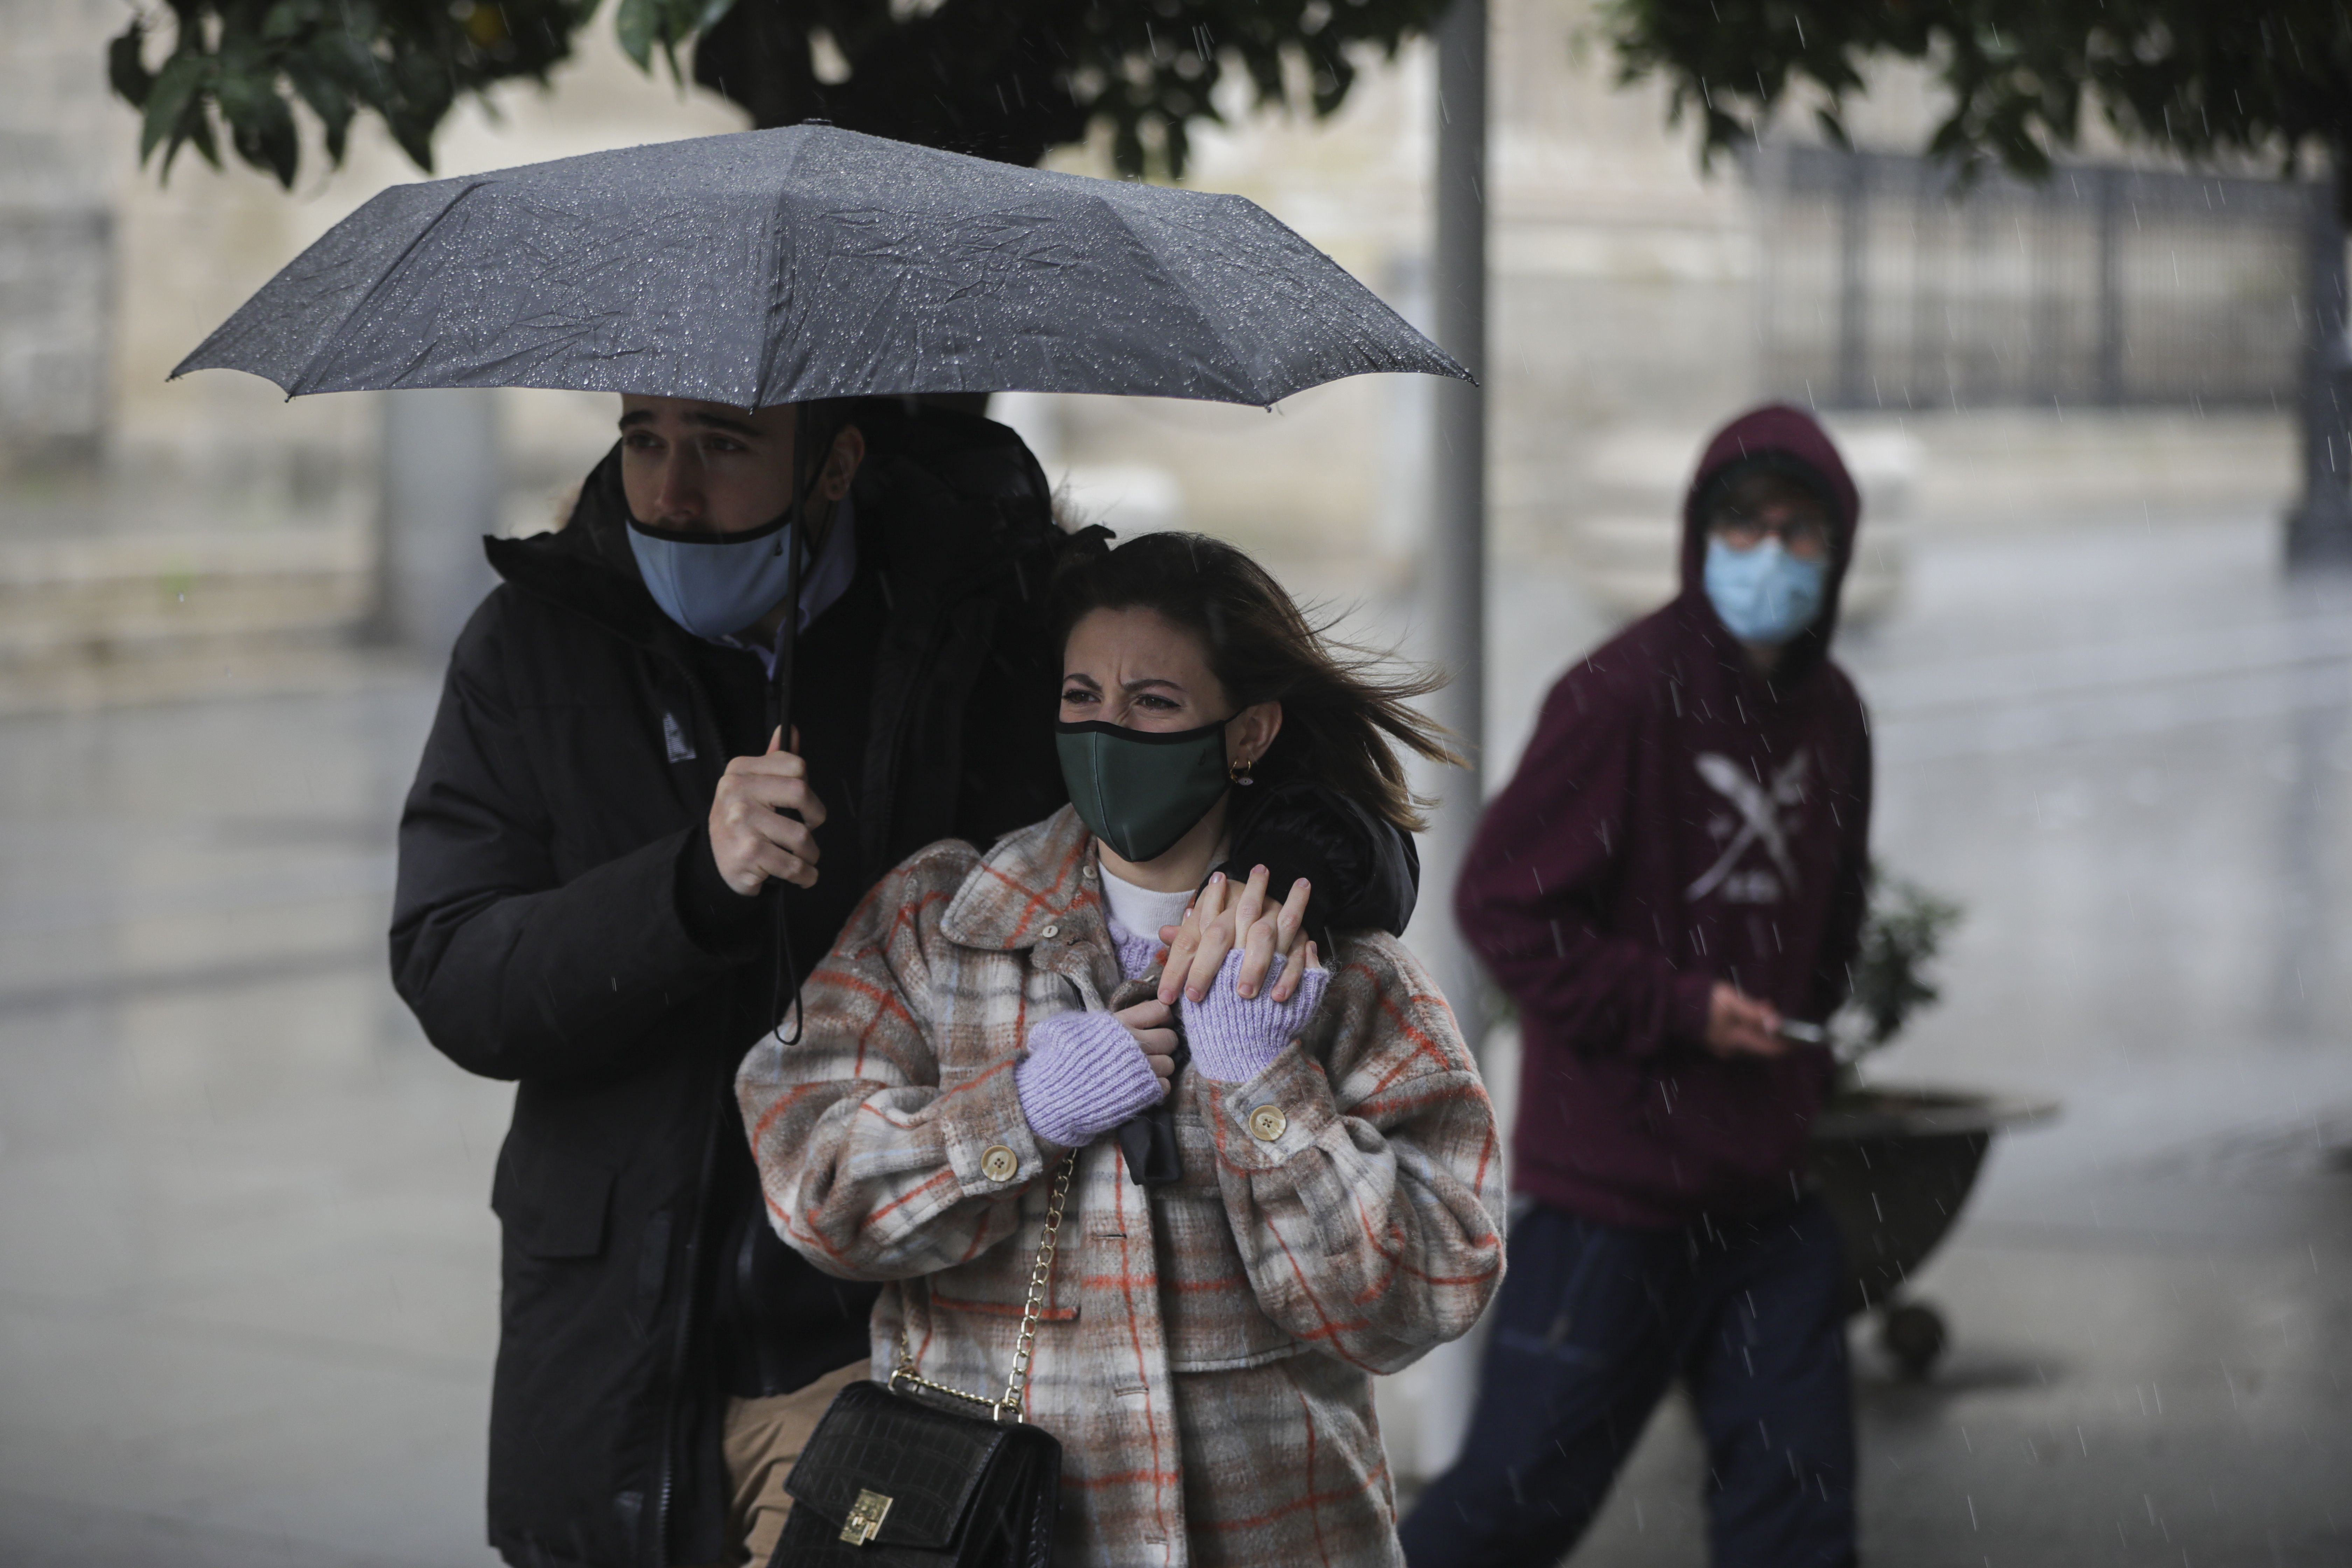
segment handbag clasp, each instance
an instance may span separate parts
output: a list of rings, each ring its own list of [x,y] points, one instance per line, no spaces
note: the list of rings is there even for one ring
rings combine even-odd
[[[894,1500],[892,1497],[869,1490],[861,1490],[848,1513],[839,1536],[842,1542],[861,1547],[874,1542]]]

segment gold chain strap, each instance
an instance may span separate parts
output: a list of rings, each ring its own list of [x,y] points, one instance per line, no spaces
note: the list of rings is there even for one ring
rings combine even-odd
[[[1050,1279],[1059,1230],[1077,1154],[1072,1150],[1059,1163],[1052,1187],[1045,1227],[1034,1259],[1012,1370],[1003,1397],[993,1400],[928,1380],[918,1374],[903,1318],[898,1343],[898,1358],[887,1383],[894,1393],[900,1380],[936,1394],[967,1401],[990,1410],[996,1420],[1008,1415],[1016,1424],[1025,1420],[1024,1394],[1033,1353],[1034,1335]]]
[[[1057,1237],[1076,1157],[1076,1150],[1066,1153],[1056,1173],[1045,1226],[1029,1285],[1013,1367],[1001,1405],[1013,1410],[1015,1420],[1024,1419],[1024,1400],[1034,1346],[1034,1334],[1050,1278]]]

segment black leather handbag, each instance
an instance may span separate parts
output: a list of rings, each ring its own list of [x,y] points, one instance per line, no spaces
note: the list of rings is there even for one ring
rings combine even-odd
[[[1026,1423],[1024,1400],[1029,1363],[1076,1159],[1073,1152],[1056,1171],[1006,1390],[993,1400],[920,1378],[902,1329],[898,1362],[887,1384],[863,1381],[844,1388],[823,1415],[784,1485],[794,1502],[769,1568],[1049,1568],[1057,1510],[1062,1449],[1053,1436]],[[949,1399],[988,1411],[984,1416],[949,1407]]]

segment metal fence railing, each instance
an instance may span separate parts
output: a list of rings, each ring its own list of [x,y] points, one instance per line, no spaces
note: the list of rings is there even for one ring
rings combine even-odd
[[[1762,208],[1761,320],[1764,374],[1774,393],[1828,407],[1949,408],[2001,405],[2294,405],[2307,331],[2301,296],[2315,186],[2279,181],[2084,165],[2063,166],[2042,185],[1992,173],[1963,191],[1948,166],[1921,158],[1780,143],[1759,150],[1749,164]]]

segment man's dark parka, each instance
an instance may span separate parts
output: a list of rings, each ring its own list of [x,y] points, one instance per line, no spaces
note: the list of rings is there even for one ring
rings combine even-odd
[[[488,1509],[490,1542],[515,1564],[654,1564],[720,1559],[725,1477],[717,1441],[723,1402],[709,1369],[709,1254],[726,1220],[726,1183],[750,1183],[731,1077],[772,1003],[768,921],[707,947],[680,914],[686,850],[708,859],[706,816],[730,752],[699,663],[710,657],[655,606],[630,554],[614,457],[605,459],[561,531],[488,547],[503,581],[463,631],[404,817],[392,948],[394,983],[436,1046],[469,1071],[518,1082],[512,1127],[498,1162],[491,1203],[503,1223],[501,1339],[493,1392]],[[1054,568],[1075,542],[1054,525],[1044,474],[1010,430],[934,409],[911,416],[883,405],[861,413],[870,453],[855,483],[859,556],[887,606],[873,658],[861,798],[826,804],[857,830],[860,861],[877,875],[920,846],[951,835],[983,842],[1049,815],[1066,797],[1050,740],[1059,668],[1044,603]],[[865,1296],[853,1308],[845,1362],[863,1351]],[[794,959],[805,970],[823,957],[829,935]]]

